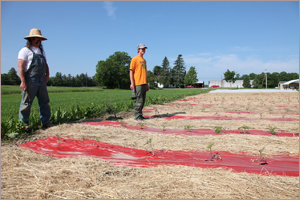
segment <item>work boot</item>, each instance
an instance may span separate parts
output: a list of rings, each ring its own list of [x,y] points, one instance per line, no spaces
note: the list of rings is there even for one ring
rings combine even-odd
[[[25,125],[25,132],[29,133],[30,131],[31,133],[32,129],[29,125]]]
[[[54,126],[53,125],[53,124],[49,122],[44,125],[42,127],[43,130],[47,129]]]

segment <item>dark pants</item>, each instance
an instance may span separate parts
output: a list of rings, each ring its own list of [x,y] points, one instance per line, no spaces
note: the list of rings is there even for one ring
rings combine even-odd
[[[136,119],[141,116],[143,116],[142,109],[143,109],[146,97],[146,95],[147,85],[145,84],[143,85],[141,85],[135,86],[136,96],[137,96],[134,107],[134,118]]]
[[[44,125],[50,122],[51,113],[49,103],[50,102],[47,90],[47,88],[44,77],[42,79],[35,80],[37,79],[32,79],[26,80],[27,86],[27,91],[21,91],[22,99],[20,104],[19,117],[20,120],[23,119],[25,124],[29,126],[29,120],[30,112],[33,101],[35,97],[37,97],[39,106],[39,114],[41,121],[42,125]]]

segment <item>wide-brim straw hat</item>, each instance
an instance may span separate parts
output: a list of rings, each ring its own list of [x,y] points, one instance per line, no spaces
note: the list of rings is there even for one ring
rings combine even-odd
[[[32,28],[34,29],[31,29],[29,35],[25,37],[24,38],[24,39],[28,39],[34,37],[38,37],[42,39],[43,40],[47,40],[47,38],[43,37],[40,30],[36,28]]]

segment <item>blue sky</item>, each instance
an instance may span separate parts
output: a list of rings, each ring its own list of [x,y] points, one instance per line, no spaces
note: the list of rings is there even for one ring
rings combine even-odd
[[[79,1],[1,1],[1,73],[7,73],[13,66],[17,71],[17,56],[20,49],[25,46],[26,41],[24,37],[28,35],[31,28],[39,28],[48,40],[43,42],[46,53],[51,76],[55,76],[56,72],[61,72],[62,74],[75,76],[82,73],[87,73],[89,77],[95,75],[98,61],[106,59],[117,51],[127,52],[132,58],[138,53],[136,48],[139,43],[144,43],[148,48],[144,57],[147,61],[148,70],[153,70],[154,66],[161,65],[165,55],[168,59],[171,67],[179,54],[183,56],[187,72],[191,66],[195,66],[198,73],[198,79],[208,84],[208,80],[220,80],[226,70],[235,71],[241,75],[253,73],[258,74],[267,71],[271,73],[284,71],[299,73],[299,1],[293,1],[202,1]]]

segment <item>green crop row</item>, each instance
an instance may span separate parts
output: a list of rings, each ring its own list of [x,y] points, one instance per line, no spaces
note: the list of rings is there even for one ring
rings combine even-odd
[[[48,86],[47,89],[49,93],[55,93],[72,92],[92,92],[103,91],[103,88],[99,87],[64,87],[52,86]],[[1,95],[19,94],[21,93],[21,90],[19,85],[1,85]]]
[[[60,124],[68,122],[72,122],[83,119],[90,119],[99,117],[105,114],[117,113],[121,111],[130,111],[134,105],[134,101],[130,100],[130,90],[105,90],[102,92],[81,92],[50,94],[51,117],[50,121],[54,124]],[[18,120],[19,103],[21,99],[20,95],[5,95],[1,97],[1,106],[2,110],[1,117],[1,135],[2,139],[14,138],[24,134],[25,132],[25,127],[23,122]],[[166,90],[150,90],[147,94],[145,106],[152,104],[161,104],[183,98],[189,96],[208,92],[211,90],[193,89],[172,89]],[[28,125],[34,129],[38,129],[40,125],[38,106],[37,100],[34,100],[34,102]]]

